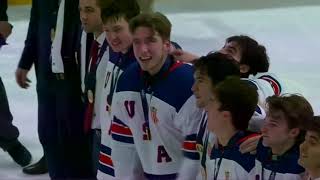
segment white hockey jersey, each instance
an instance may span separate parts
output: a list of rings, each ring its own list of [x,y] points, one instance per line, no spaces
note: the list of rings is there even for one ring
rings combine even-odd
[[[215,141],[215,135],[207,130],[207,116],[205,111],[203,111],[201,122],[199,125],[196,138],[197,148],[198,153],[199,151],[199,158],[201,166],[199,169],[192,169],[194,171],[193,176],[185,177],[179,177],[179,179],[191,179],[189,180],[198,179],[207,179],[207,165],[210,154],[208,154],[212,148]],[[269,83],[264,80],[251,79],[243,78],[242,80],[249,83],[257,89],[258,94],[260,94],[260,97],[264,102],[266,97],[274,94],[272,89]],[[266,116],[265,110],[259,105],[257,105],[256,109],[249,123],[248,130],[255,132],[259,132],[263,122]],[[192,163],[196,163],[193,161],[189,161],[193,159],[186,154],[185,155],[186,158],[181,169],[182,174],[187,171],[187,172],[192,170],[187,166]],[[196,178],[195,174],[198,174]]]
[[[254,76],[249,76],[250,79],[261,79],[267,81],[271,86],[273,90],[274,94],[278,96],[284,94],[286,92],[286,88],[284,84],[281,80],[281,79],[277,77],[274,73],[266,72],[264,73],[258,73]]]
[[[207,114],[204,110],[203,112],[200,125],[198,128],[197,139],[197,151],[199,152],[200,158],[200,164],[201,166],[197,173],[198,174],[196,179],[199,180],[204,180],[208,179],[208,171],[211,170],[207,168],[211,165],[209,165],[210,155],[210,153],[213,147],[216,142],[216,136],[211,132],[207,129]],[[265,111],[259,106],[257,106],[256,110],[253,115],[250,121],[249,122],[249,127],[251,121],[258,121],[256,120],[262,121],[265,117]],[[188,178],[191,180],[191,179],[195,179],[194,175],[193,177]],[[254,132],[258,132],[260,131],[256,131]],[[252,129],[249,130],[252,131]],[[259,129],[261,128],[256,128]]]
[[[101,125],[100,120],[102,118],[101,115],[102,114],[99,107],[101,103],[101,97],[103,92],[102,92],[104,84],[104,75],[106,72],[107,65],[109,60],[109,48],[107,44],[107,47],[104,53],[101,57],[100,61],[96,70],[96,78],[94,104],[92,123],[91,128],[94,129],[101,129]],[[81,71],[82,89],[84,93],[85,87],[85,83],[86,67],[86,33],[84,32],[82,33],[81,46]],[[103,43],[107,43],[105,39],[107,34],[103,33],[102,34],[98,36],[96,40],[100,45],[100,50]],[[91,58],[89,64],[89,69],[91,65]],[[99,49],[98,54],[101,53]],[[87,98],[86,94],[84,98]]]
[[[103,180],[114,179],[114,167],[111,155],[112,150],[111,145],[111,140],[112,140],[110,132],[112,118],[111,113],[111,109],[110,105],[112,105],[113,99],[113,94],[115,90],[118,79],[123,71],[131,64],[136,61],[131,47],[128,52],[125,54],[114,52],[111,48],[109,51],[109,59],[105,74],[104,75],[103,86],[101,87],[102,91],[100,98],[100,103],[99,107],[101,127],[101,144],[100,151],[99,164],[97,178]]]
[[[182,145],[185,152],[197,158],[198,154],[196,150],[196,134],[202,111],[196,107],[196,100],[191,91],[191,87],[193,83],[192,66],[175,62],[168,58],[159,73],[154,76],[148,76],[142,71],[137,63],[134,64],[123,73],[118,81],[117,92],[114,97],[114,103],[112,107],[113,122],[111,130],[113,141],[112,145],[113,149],[112,156],[115,166],[117,179],[150,179],[165,180],[176,179],[178,173],[183,159]],[[130,158],[126,159],[122,157],[125,154],[131,154]],[[183,142],[186,136],[188,141]]]
[[[260,129],[266,116],[265,110],[263,108],[265,103],[265,99],[269,96],[275,95],[283,92],[283,87],[279,80],[271,73],[260,73],[255,76],[251,76],[248,78],[241,79],[248,82],[248,83],[256,88],[259,95],[259,104],[256,109],[249,123],[248,130],[255,132],[260,132]],[[198,169],[193,169],[189,168],[189,164],[195,161],[190,161],[190,157],[186,156],[186,160],[183,164],[181,172],[183,173],[185,172],[192,171],[196,172],[197,176],[179,177],[179,179],[184,180],[191,180],[195,179],[204,180],[208,179],[208,166],[210,170],[209,160],[210,158],[210,153],[212,149],[216,139],[214,134],[208,131],[207,126],[207,116],[205,112],[203,112],[200,125],[198,129],[197,138],[197,149],[199,153],[201,167]]]
[[[260,141],[257,148],[257,152],[256,157],[255,166],[251,174],[251,179],[261,180],[265,179],[280,180],[301,180],[304,175],[304,168],[298,164],[299,154],[299,146],[297,145],[294,146],[283,155],[281,156],[273,156],[270,148],[264,147],[261,141]]]
[[[249,125],[248,129],[255,132],[259,132],[265,118],[266,114],[264,110],[266,102],[265,101],[267,97],[274,95],[281,95],[284,89],[282,84],[276,76],[271,73],[258,73],[257,75],[253,76],[252,75],[247,78],[242,78],[243,81],[246,81],[251,85],[257,89],[258,95],[259,96],[257,109],[254,113],[254,114],[249,123]]]
[[[255,156],[248,153],[242,154],[239,149],[240,144],[250,137],[256,136],[256,134],[252,134],[241,131],[239,131],[230,139],[227,146],[222,147],[221,145],[215,144],[210,153],[210,158],[207,165],[207,179],[214,180],[239,180],[250,179],[249,176],[255,164]]]

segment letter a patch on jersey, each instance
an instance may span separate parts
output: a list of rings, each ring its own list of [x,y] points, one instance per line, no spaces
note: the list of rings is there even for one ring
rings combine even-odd
[[[162,163],[164,159],[164,162],[171,162],[172,160],[172,159],[169,155],[165,149],[165,147],[161,145],[162,146],[158,146],[158,152],[157,161],[158,163]]]
[[[135,101],[126,101],[125,100],[124,105],[128,114],[130,118],[134,118],[133,117],[135,114]]]

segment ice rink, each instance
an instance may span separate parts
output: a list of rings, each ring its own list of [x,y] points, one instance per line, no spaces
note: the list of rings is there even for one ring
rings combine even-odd
[[[266,46],[270,58],[271,66],[271,72],[275,73],[285,82],[287,91],[293,93],[299,93],[305,96],[312,104],[316,113],[320,115],[320,54],[320,37],[319,33],[320,29],[320,4],[313,1],[307,1],[303,4],[298,1],[291,1],[291,3],[280,3],[268,4],[263,2],[254,4],[252,0],[244,0],[237,4],[227,3],[216,4],[212,3],[217,1],[203,0],[203,4],[198,5],[198,1],[184,0],[174,1],[169,5],[166,0],[160,1],[156,5],[156,9],[166,13],[172,22],[173,26],[172,39],[177,42],[185,49],[200,55],[204,55],[210,51],[215,50],[223,46],[225,39],[232,35],[244,34],[251,36]],[[20,140],[31,152],[33,156],[33,160],[36,161],[42,156],[42,151],[37,134],[37,99],[35,89],[36,82],[33,70],[29,73],[32,82],[31,86],[28,90],[23,90],[18,87],[15,81],[14,73],[20,57],[27,31],[30,6],[21,6],[19,7],[9,7],[9,16],[14,27],[13,32],[8,41],[9,45],[3,47],[0,51],[0,73],[6,88],[12,113],[14,117],[14,123],[20,130]],[[7,153],[0,150],[0,180],[22,179],[43,180],[49,179],[47,174],[39,176],[28,176],[23,174],[20,167],[13,162]]]

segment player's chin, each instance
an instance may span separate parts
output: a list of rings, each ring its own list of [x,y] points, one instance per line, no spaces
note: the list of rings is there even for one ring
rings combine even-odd
[[[263,145],[268,147],[273,143],[270,142],[269,137],[265,136],[263,136],[262,143]]]
[[[140,66],[143,71],[148,71],[149,67],[148,63],[140,61],[139,62]]]
[[[83,30],[87,33],[92,33],[93,32],[91,26],[90,26],[86,24],[83,25]]]
[[[206,106],[206,105],[203,101],[202,102],[200,98],[197,98],[196,100],[196,104],[198,108],[205,108]]]
[[[118,45],[114,45],[110,44],[111,47],[114,52],[121,52],[122,50],[122,48]]]
[[[301,156],[301,154],[298,160],[298,164],[304,167],[306,166],[306,158]]]

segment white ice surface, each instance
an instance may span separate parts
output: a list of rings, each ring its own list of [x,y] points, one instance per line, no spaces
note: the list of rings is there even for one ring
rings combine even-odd
[[[224,40],[229,36],[237,34],[245,34],[253,37],[266,46],[271,62],[271,71],[277,74],[285,81],[288,86],[288,91],[294,93],[301,93],[312,103],[315,113],[319,115],[320,111],[320,75],[319,71],[320,63],[319,55],[320,49],[320,37],[319,33],[320,25],[320,6],[298,7],[257,10],[230,11],[186,13],[172,13],[168,14],[173,26],[172,39],[178,42],[185,49],[196,53],[200,55],[205,54],[211,50],[220,48],[224,44]],[[12,113],[14,117],[14,123],[20,130],[20,140],[32,152],[34,161],[37,161],[42,155],[42,151],[37,134],[37,101],[35,89],[35,80],[34,71],[30,72],[30,77],[32,81],[31,87],[27,90],[23,90],[18,87],[15,82],[14,73],[20,57],[26,35],[28,23],[28,16],[21,16],[20,18],[13,18],[12,24],[14,25],[13,33],[8,40],[9,45],[4,47],[0,51],[0,74],[6,87]],[[47,174],[39,176],[28,176],[23,174],[20,167],[12,162],[8,154],[0,150],[0,180],[19,179],[42,180],[49,179]],[[10,11],[21,11],[16,6]],[[21,9],[27,12],[30,7],[25,7]]]

